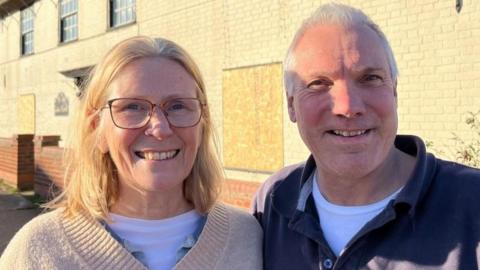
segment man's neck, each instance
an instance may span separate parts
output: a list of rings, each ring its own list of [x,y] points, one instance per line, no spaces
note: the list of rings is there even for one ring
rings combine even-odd
[[[415,164],[415,158],[395,148],[386,160],[376,169],[367,175],[363,176],[347,175],[330,175],[317,168],[317,181],[323,196],[330,202],[336,204],[349,206],[370,204],[379,201],[383,199],[405,185],[410,176]]]

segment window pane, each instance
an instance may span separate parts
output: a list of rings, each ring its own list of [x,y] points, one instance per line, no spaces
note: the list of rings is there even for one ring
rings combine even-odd
[[[22,53],[24,54],[28,54],[33,52],[33,32],[30,32],[22,36]]]
[[[125,23],[126,21],[126,12],[125,10],[121,10],[120,13],[120,19],[122,23]]]
[[[73,40],[77,38],[77,20],[78,4],[78,0],[61,0],[61,16],[60,25],[61,41],[63,42]]]
[[[126,24],[135,20],[135,1],[133,0],[112,0],[111,2],[110,0],[111,8],[111,18],[112,24],[111,26],[113,27]]]
[[[76,28],[72,28],[72,33],[73,31],[72,35],[72,38],[75,39],[77,38],[77,28],[75,27]]]
[[[28,54],[33,52],[33,44],[34,16],[32,6],[29,7],[23,10],[21,10],[21,23],[20,23],[22,38],[22,54]]]

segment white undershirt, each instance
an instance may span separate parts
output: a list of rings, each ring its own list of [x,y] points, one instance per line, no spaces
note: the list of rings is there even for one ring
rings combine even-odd
[[[320,224],[327,242],[335,254],[339,256],[347,244],[353,237],[365,224],[376,216],[386,207],[390,200],[394,199],[401,190],[401,188],[382,200],[372,204],[357,206],[343,206],[334,204],[326,200],[319,190],[316,175],[314,175],[312,193],[318,213]]]
[[[187,237],[194,234],[198,227],[201,220],[201,216],[196,210],[192,210],[183,214],[170,218],[159,220],[148,220],[132,218],[114,214],[110,214],[113,221],[109,226],[119,237],[121,237],[130,248],[136,251],[142,251],[145,257],[142,261],[149,269],[156,270],[170,270],[175,266],[177,252],[185,241]]]

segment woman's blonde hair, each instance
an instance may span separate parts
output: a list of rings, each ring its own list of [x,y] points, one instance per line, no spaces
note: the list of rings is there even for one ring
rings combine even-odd
[[[108,89],[113,79],[125,66],[134,61],[142,58],[157,57],[163,57],[177,62],[192,76],[197,85],[197,96],[204,105],[201,123],[202,127],[202,139],[191,172],[184,183],[184,195],[194,206],[197,211],[205,214],[211,208],[219,196],[223,172],[218,158],[213,127],[207,101],[204,82],[197,66],[187,52],[174,42],[160,38],[155,39],[143,36],[138,36],[122,41],[111,49],[91,72],[86,84],[86,88],[80,98],[78,109],[71,129],[71,133],[66,143],[65,154],[66,169],[63,192],[49,203],[45,207],[52,208],[64,207],[67,216],[72,216],[81,212],[86,213],[97,219],[107,220],[109,208],[114,204],[118,196],[118,180],[116,174],[116,167],[108,153],[102,153],[97,146],[100,132],[96,125],[98,114],[98,108],[104,107],[109,96]]]

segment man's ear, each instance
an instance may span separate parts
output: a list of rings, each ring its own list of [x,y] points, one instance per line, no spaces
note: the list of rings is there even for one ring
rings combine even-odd
[[[293,96],[292,96],[287,93],[287,100],[288,112],[290,120],[295,123],[296,122],[296,118],[295,109],[293,103]]]
[[[396,79],[393,86],[394,96],[396,99],[397,97],[397,81]]]
[[[397,81],[395,81],[393,87],[393,92],[395,100],[396,107],[398,108],[398,102],[397,87]]]

